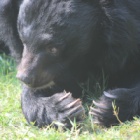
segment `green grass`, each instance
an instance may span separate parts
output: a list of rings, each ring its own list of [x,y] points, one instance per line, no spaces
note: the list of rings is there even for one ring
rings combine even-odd
[[[90,117],[87,117],[87,118],[78,128],[74,122],[73,123],[72,122],[73,126],[70,130],[63,131],[61,127],[57,130],[54,129],[49,126],[48,127],[39,129],[39,128],[32,126],[27,124],[26,120],[25,120],[21,110],[20,99],[20,95],[21,91],[20,84],[15,77],[16,72],[15,67],[16,67],[14,61],[10,58],[4,55],[0,55],[0,140],[45,140],[43,139],[50,140],[136,140],[140,139],[140,119],[136,118],[135,119],[134,121],[123,124],[109,128],[103,128],[99,126],[92,124],[91,121]],[[97,83],[96,88],[97,92],[102,90],[101,89],[101,88]],[[88,85],[84,91],[85,92],[92,93],[88,87]]]

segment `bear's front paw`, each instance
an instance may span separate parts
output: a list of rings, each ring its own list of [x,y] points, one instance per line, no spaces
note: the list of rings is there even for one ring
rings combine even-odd
[[[70,125],[70,120],[74,120],[74,117],[77,122],[83,120],[84,116],[85,116],[85,112],[80,99],[74,99],[71,95],[71,93],[67,93],[66,92],[62,93],[58,93],[50,97],[40,98],[38,105],[39,104],[37,111],[37,114],[35,124],[36,125],[41,127],[42,126],[57,122],[64,124],[64,126],[69,127]]]
[[[112,94],[105,92],[104,93],[104,94],[97,102],[93,101],[94,107],[91,106],[90,108],[90,112],[89,113],[93,118],[93,122],[103,126],[110,127],[108,126],[114,125],[119,123],[119,121],[122,122],[119,120],[119,116],[120,111],[119,113],[119,108],[116,107],[119,107],[114,105],[116,105],[115,103],[117,103],[117,105],[118,105],[118,102],[119,102],[117,96],[114,95],[116,94]]]
[[[137,93],[136,91],[138,90],[134,89],[129,89],[119,88],[117,89],[111,90],[107,92],[104,92],[104,94],[97,102],[93,101],[95,107],[91,107],[90,112],[90,113],[93,117],[93,120],[101,125],[108,127],[112,125],[117,125],[115,124],[121,123],[127,120],[132,120],[134,116],[139,115],[139,106],[138,108],[139,99],[137,95],[139,92]]]

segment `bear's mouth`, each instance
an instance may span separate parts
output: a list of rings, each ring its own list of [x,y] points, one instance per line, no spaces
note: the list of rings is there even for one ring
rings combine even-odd
[[[55,85],[54,81],[50,81],[49,83],[36,87],[30,86],[25,84],[26,86],[31,88],[35,90],[45,89],[50,88]]]

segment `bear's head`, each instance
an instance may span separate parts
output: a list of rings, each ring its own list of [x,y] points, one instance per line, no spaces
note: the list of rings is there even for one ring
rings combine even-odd
[[[38,1],[34,0],[28,1],[30,0],[24,0],[20,7],[17,24],[18,28],[19,35],[24,46],[22,57],[21,61],[18,67],[17,79],[18,78],[27,85],[33,88],[44,88],[53,84],[56,77],[61,75],[61,74],[65,73],[65,70],[70,68],[71,63],[76,60],[77,57],[84,55],[88,52],[91,45],[93,32],[96,28],[95,23],[98,21],[94,21],[94,10],[93,6],[88,3],[87,1],[83,2],[82,0],[67,0],[69,1],[61,0],[62,1],[54,0],[49,1],[43,0]],[[32,5],[31,1],[34,1],[34,5]]]

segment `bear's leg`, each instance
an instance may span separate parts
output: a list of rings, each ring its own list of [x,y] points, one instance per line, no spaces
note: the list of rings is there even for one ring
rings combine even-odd
[[[95,107],[91,107],[90,112],[90,113],[93,117],[94,122],[107,127],[118,124],[120,121],[120,123],[125,121],[128,120],[132,120],[134,116],[139,115],[140,115],[140,85],[135,88],[130,89],[120,88],[113,90],[112,90],[105,92],[97,102],[93,101]]]
[[[19,8],[18,1],[8,0],[3,0],[5,1],[0,1],[0,43],[3,42],[4,44],[4,45],[8,46],[11,54],[16,60],[17,62],[20,61],[20,60],[22,56],[23,46],[18,34],[17,27],[17,17]]]
[[[69,119],[72,120],[75,118],[77,122],[82,120],[84,116],[85,112],[80,100],[81,99],[74,99],[71,95],[70,93],[66,93],[65,91],[61,93],[58,93],[48,97],[40,97],[40,93],[33,93],[36,92],[27,87],[24,87],[21,98],[22,104],[22,109],[26,119],[27,119],[28,123],[30,123],[32,122],[39,127],[45,126],[50,124],[56,121],[60,122],[64,124],[64,126],[68,127],[70,126],[70,122]]]

